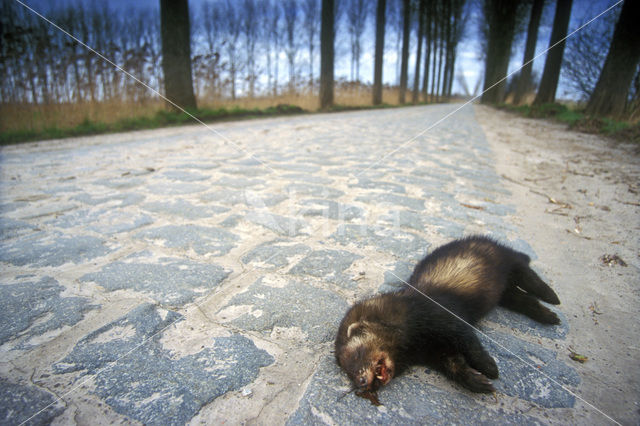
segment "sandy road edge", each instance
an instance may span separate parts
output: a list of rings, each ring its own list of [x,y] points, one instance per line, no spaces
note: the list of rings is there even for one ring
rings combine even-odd
[[[518,234],[532,245],[539,257],[533,264],[543,272],[562,300],[561,309],[568,318],[570,329],[567,339],[559,344],[558,353],[579,372],[582,382],[576,391],[580,396],[623,424],[638,424],[640,417],[640,346],[638,342],[637,316],[640,309],[640,209],[639,205],[640,159],[634,154],[634,146],[615,144],[600,137],[569,131],[562,125],[540,120],[527,119],[483,106],[475,106],[476,114],[495,156],[497,173],[504,178],[504,184],[511,193],[503,202],[515,205],[517,210],[510,220],[518,229]],[[583,424],[607,424],[606,418],[578,400],[571,422]],[[589,358],[586,363],[580,364],[569,359],[570,349]],[[602,255],[619,256],[628,266],[603,262]]]

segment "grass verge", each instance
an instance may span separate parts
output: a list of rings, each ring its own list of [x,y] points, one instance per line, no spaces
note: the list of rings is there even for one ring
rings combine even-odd
[[[158,128],[177,125],[190,124],[194,122],[192,117],[187,113],[161,110],[151,115],[120,119],[111,123],[96,121],[86,118],[80,123],[74,126],[66,127],[48,127],[38,130],[8,130],[0,133],[0,145],[6,145],[38,140],[48,140],[68,137],[87,136],[108,133]],[[239,107],[210,109],[206,108],[190,111],[188,112],[203,122],[213,122],[234,119],[286,115],[306,113],[306,111],[297,106],[280,104],[261,109],[257,108],[248,109]]]
[[[550,104],[517,106],[505,104],[499,107],[529,118],[542,118],[551,119],[568,125],[570,129],[595,134],[607,136],[619,141],[630,142],[640,145],[640,123],[630,123],[622,121],[618,121],[607,118],[595,117],[586,116],[582,110],[578,109],[573,109],[561,104],[555,103]]]

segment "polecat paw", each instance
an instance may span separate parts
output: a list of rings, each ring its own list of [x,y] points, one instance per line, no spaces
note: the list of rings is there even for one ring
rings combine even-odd
[[[461,377],[463,385],[470,390],[474,392],[481,393],[489,393],[496,392],[491,382],[485,375],[474,369],[469,367],[464,372]]]

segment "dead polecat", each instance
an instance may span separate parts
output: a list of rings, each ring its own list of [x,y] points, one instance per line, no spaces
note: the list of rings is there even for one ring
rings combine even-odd
[[[351,379],[359,395],[377,403],[376,390],[412,364],[427,364],[443,372],[449,377],[474,392],[494,392],[490,379],[498,378],[498,370],[495,362],[483,347],[469,324],[473,325],[497,305],[520,312],[544,324],[559,324],[559,319],[553,312],[539,303],[538,298],[553,305],[561,303],[556,294],[529,266],[530,259],[527,255],[504,246],[486,237],[476,236],[451,242],[436,249],[417,265],[406,288],[396,292],[376,296],[356,303],[346,314],[340,325],[335,343],[335,353],[337,361]]]

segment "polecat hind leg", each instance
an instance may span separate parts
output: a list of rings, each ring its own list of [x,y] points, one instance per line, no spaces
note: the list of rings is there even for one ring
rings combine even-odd
[[[556,305],[560,304],[560,300],[554,291],[550,288],[548,284],[543,281],[528,265],[521,265],[521,266],[514,268],[511,273],[511,277],[512,283],[524,290],[532,295],[536,296],[545,302]]]
[[[548,324],[559,324],[560,321],[556,314],[539,303],[538,299],[528,294],[516,287],[508,287],[503,294],[499,304],[511,310],[522,313],[535,320],[541,323]]]
[[[494,387],[490,381],[485,375],[471,367],[460,353],[446,357],[443,361],[442,367],[446,375],[451,379],[461,384],[461,385],[474,392],[483,393],[491,393],[495,391]]]

